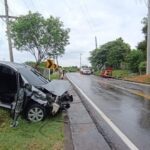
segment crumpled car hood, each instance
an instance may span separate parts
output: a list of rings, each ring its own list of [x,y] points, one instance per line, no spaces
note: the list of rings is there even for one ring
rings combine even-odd
[[[53,94],[57,96],[61,96],[62,95],[67,91],[69,90],[71,85],[70,85],[69,81],[59,80],[54,80],[50,82],[47,84],[41,86]]]

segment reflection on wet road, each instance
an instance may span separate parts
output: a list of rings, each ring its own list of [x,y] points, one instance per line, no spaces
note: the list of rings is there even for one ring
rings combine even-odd
[[[127,89],[132,89],[142,91],[143,93],[150,94],[150,86],[145,86],[141,85],[131,84],[127,82],[119,81],[108,79],[104,79],[91,75],[89,76],[85,75],[81,75],[77,73],[72,73],[68,74],[68,76],[75,84],[79,86],[90,99],[104,112],[121,131],[140,149],[145,150],[149,150],[150,148],[150,100],[130,93],[119,89],[104,83],[109,83],[121,86]],[[100,82],[103,81],[105,82]]]

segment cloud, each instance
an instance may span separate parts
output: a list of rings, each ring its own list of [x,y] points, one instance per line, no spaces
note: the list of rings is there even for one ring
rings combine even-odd
[[[110,1],[102,0],[54,0],[56,1],[50,0],[34,0],[28,1],[12,0],[8,0],[10,10],[10,14],[19,16],[20,15],[27,14],[29,10],[36,11],[40,12],[45,18],[51,15],[59,17],[64,23],[65,27],[69,27],[71,29],[70,36],[70,45],[66,47],[66,53],[60,60],[61,65],[79,65],[80,53],[82,53],[82,58],[83,64],[89,64],[88,59],[89,55],[89,51],[95,48],[94,39],[96,35],[98,40],[98,45],[101,45],[109,41],[114,40],[119,37],[122,37],[126,42],[130,44],[134,49],[138,42],[144,38],[141,31],[142,28],[141,19],[147,15],[147,10],[144,2],[142,3],[138,1],[134,0],[127,0],[123,1],[117,0],[108,0]],[[4,28],[5,27],[1,21],[0,27],[0,34],[1,32],[0,41],[0,60],[9,60],[9,56],[7,43],[7,39],[5,35]],[[22,62],[29,60],[35,60],[30,54],[25,52],[21,53],[15,50],[14,51],[15,61]],[[0,14],[4,12],[1,8]],[[3,4],[1,3],[0,8]]]

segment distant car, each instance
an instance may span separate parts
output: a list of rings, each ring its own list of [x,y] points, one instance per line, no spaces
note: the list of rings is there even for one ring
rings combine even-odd
[[[66,109],[70,107],[70,102],[74,100],[73,99],[72,95],[69,95],[68,91],[70,87],[70,83],[68,81],[58,80],[50,81],[43,77],[38,71],[31,67],[24,64],[13,63],[9,62],[0,62],[0,107],[2,107],[10,109],[12,113],[18,113],[19,110],[21,110],[20,113],[21,114],[28,120],[32,122],[37,122],[42,120],[49,114],[56,114],[59,110]]]
[[[85,74],[90,75],[92,72],[90,68],[86,67],[81,67],[80,72],[81,74]]]

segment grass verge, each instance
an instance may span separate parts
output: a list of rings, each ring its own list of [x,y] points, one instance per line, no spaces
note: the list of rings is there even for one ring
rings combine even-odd
[[[56,72],[52,74],[51,73],[50,78],[51,80],[58,79],[59,79],[59,74],[60,73]]]
[[[113,77],[118,78],[123,78],[129,76],[129,71],[127,70],[113,70],[112,75]]]
[[[124,79],[131,81],[142,83],[150,84],[150,75],[141,75],[137,76],[131,77],[127,77]]]
[[[25,120],[20,118],[19,121],[19,126],[16,128],[10,128],[10,125],[11,119],[9,116],[9,112],[6,110],[0,108],[0,150],[63,150],[64,144],[64,127],[63,118],[61,114],[56,115],[58,116],[52,117],[44,121],[36,123],[30,123]]]

